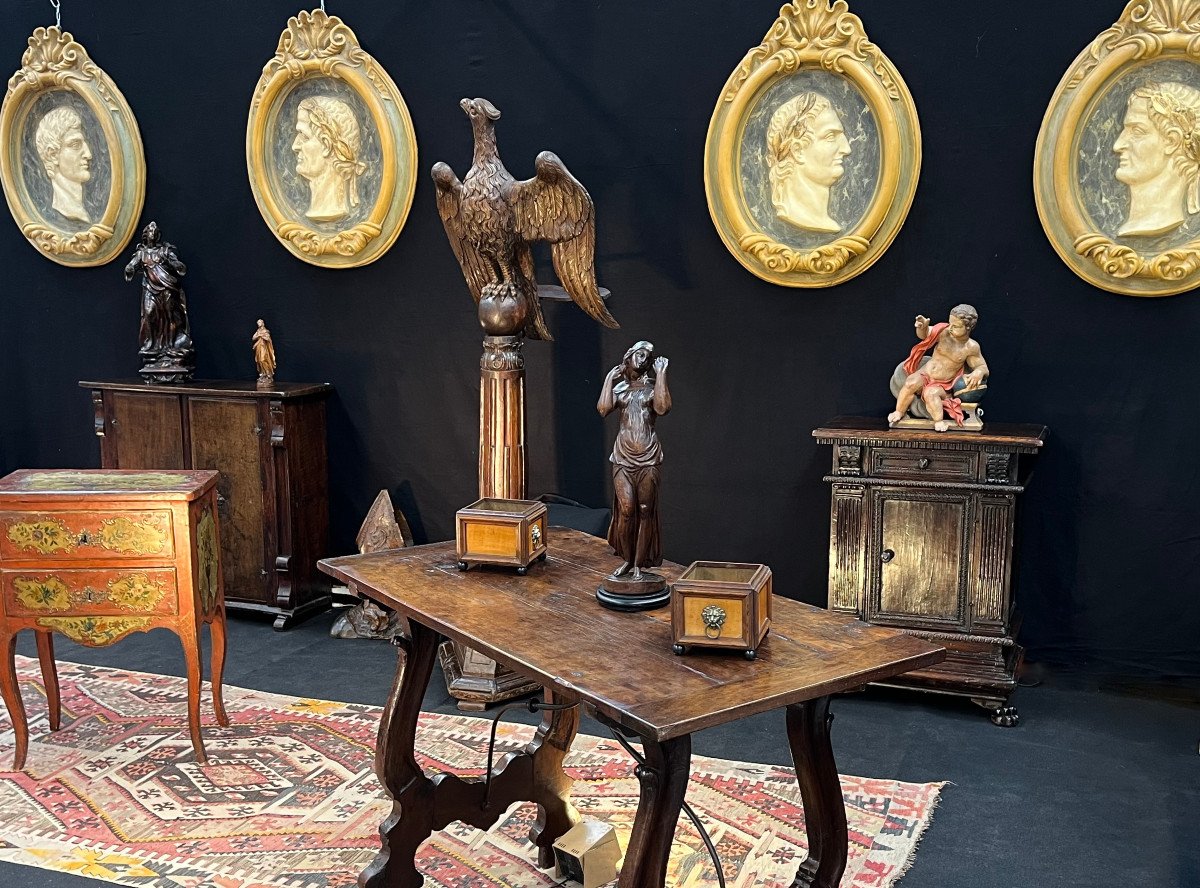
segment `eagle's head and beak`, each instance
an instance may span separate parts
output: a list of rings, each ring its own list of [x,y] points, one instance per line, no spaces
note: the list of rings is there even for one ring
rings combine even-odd
[[[500,119],[501,113],[489,100],[482,98],[463,98],[460,102],[460,106],[470,118],[473,126],[489,125]]]

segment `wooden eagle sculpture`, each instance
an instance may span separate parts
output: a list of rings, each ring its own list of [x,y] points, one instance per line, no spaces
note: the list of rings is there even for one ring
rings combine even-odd
[[[511,335],[523,329],[529,337],[548,341],[553,339],[543,320],[530,244],[539,240],[551,243],[553,268],[568,296],[593,318],[610,329],[620,326],[606,308],[596,281],[594,266],[595,214],[591,197],[555,154],[544,150],[535,160],[536,177],[521,182],[514,179],[499,158],[494,127],[501,114],[486,98],[464,99],[459,103],[470,119],[474,135],[473,165],[461,183],[447,163],[437,162],[431,171],[437,189],[437,206],[449,240],[479,310],[480,321],[488,335]]]

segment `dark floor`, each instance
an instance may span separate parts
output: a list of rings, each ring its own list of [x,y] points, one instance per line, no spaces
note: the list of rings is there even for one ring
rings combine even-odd
[[[1042,686],[1019,691],[1020,727],[995,728],[974,705],[953,699],[881,690],[836,699],[834,741],[840,772],[910,781],[950,781],[910,872],[899,883],[905,888],[1200,888],[1200,754],[1200,709],[1091,689],[1077,678],[1051,676]],[[333,616],[326,614],[285,633],[274,633],[268,622],[231,618],[227,683],[265,691],[375,704],[384,703],[394,674],[395,650],[385,643],[333,640],[327,634]],[[791,764],[779,712],[695,735],[693,752],[723,758]],[[175,637],[161,630],[100,649],[87,649],[56,640],[59,659],[182,675],[181,653]],[[0,862],[0,888],[76,888],[107,883]],[[424,702],[428,710],[455,712],[437,673]],[[34,656],[32,637],[21,640],[20,652]]]

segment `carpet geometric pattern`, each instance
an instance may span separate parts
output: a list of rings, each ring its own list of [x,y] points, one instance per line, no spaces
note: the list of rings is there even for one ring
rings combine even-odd
[[[185,681],[172,677],[61,662],[62,729],[48,731],[44,693],[35,659],[19,658],[19,674],[30,721],[30,749],[24,772],[0,772],[0,859],[145,888],[349,888],[378,849],[377,826],[390,806],[372,772],[379,707],[290,697],[225,687],[230,728],[218,728],[209,714],[204,729],[210,764],[196,765],[188,736]],[[729,888],[788,888],[805,851],[804,817],[793,773],[786,768],[693,756],[688,798],[718,845]],[[909,865],[943,786],[842,776],[850,833],[850,856],[843,888],[888,888]],[[539,871],[527,835],[537,807],[517,804],[488,832],[455,823],[421,847],[418,864],[430,888],[552,888],[554,873]],[[566,764],[575,782],[572,802],[584,817],[612,823],[625,849],[639,796],[632,762],[613,740],[579,735]],[[423,767],[465,775],[482,772],[489,720],[423,713],[417,746]],[[667,885],[701,888],[717,883],[698,833],[684,817],[677,829]],[[496,755],[522,747],[532,734],[531,726],[502,725]],[[14,739],[7,713],[0,710],[0,768],[10,768]]]

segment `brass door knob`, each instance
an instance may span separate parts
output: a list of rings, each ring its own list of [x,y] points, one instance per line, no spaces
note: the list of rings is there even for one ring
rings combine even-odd
[[[888,563],[893,560],[895,554],[893,550],[889,549],[885,549],[881,554],[881,561],[884,563]]]

